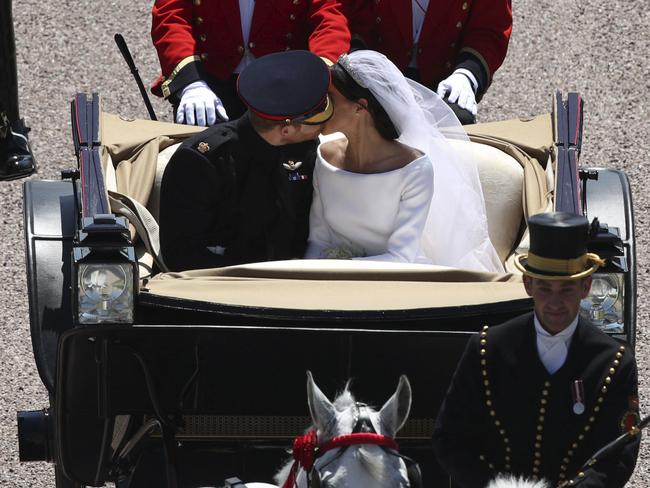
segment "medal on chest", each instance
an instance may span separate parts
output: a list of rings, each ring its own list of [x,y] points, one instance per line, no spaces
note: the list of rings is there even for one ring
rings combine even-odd
[[[575,380],[572,385],[573,412],[577,415],[582,415],[585,410],[585,399],[584,388],[582,380]]]
[[[300,174],[298,170],[302,165],[302,161],[287,160],[283,165],[283,166],[288,173],[288,181],[299,181],[308,180],[308,175]]]

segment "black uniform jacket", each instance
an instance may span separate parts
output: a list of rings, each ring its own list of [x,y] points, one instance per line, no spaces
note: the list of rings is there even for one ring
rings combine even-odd
[[[471,338],[457,369],[437,420],[433,436],[434,451],[441,465],[461,487],[483,487],[500,472],[546,479],[556,485],[564,480],[573,480],[581,487],[621,488],[633,472],[639,447],[639,437],[617,455],[598,463],[578,477],[579,469],[591,455],[623,432],[625,422],[638,419],[637,384],[637,369],[631,348],[623,346],[591,324],[580,319],[570,345],[566,363],[551,376],[538,357],[533,317],[531,313],[489,329]],[[574,413],[575,399],[571,389],[575,381],[581,381],[584,389],[584,413]]]
[[[164,172],[161,188],[160,223],[161,252],[168,267],[173,271],[226,266],[250,262],[287,259],[303,256],[308,235],[310,206],[312,197],[312,178],[317,141],[279,146],[271,146],[254,131],[247,114],[237,120],[216,125],[185,141],[174,154]]]

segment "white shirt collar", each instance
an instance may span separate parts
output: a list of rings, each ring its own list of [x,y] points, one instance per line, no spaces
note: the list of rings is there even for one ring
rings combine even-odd
[[[566,329],[556,334],[551,334],[543,328],[536,314],[534,316],[534,323],[536,331],[536,341],[538,356],[545,367],[549,374],[553,374],[562,367],[565,362],[572,337],[576,329],[578,321],[578,314]]]
[[[552,334],[545,330],[542,326],[535,312],[534,317],[534,323],[536,331],[538,337],[540,336],[547,340],[555,341],[559,341],[560,337],[568,346],[574,333],[576,329],[579,317],[579,314],[577,314],[573,321],[569,325],[569,326],[560,332],[556,334]]]

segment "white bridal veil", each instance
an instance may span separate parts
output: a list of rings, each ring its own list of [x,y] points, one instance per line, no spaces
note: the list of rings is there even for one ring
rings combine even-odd
[[[339,63],[357,83],[369,90],[386,111],[400,135],[398,141],[415,148],[428,155],[433,164],[434,192],[422,240],[422,252],[435,264],[476,270],[502,272],[503,267],[489,238],[485,205],[477,168],[469,150],[458,150],[471,147],[468,136],[451,109],[436,93],[418,83],[404,77],[397,67],[382,54],[368,50],[359,50],[340,57]]]

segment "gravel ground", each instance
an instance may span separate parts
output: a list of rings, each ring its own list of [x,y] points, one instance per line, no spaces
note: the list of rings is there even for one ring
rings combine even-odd
[[[585,100],[585,131],[582,164],[620,168],[628,173],[633,191],[637,241],[639,306],[637,346],[642,410],[647,414],[650,401],[650,355],[646,349],[650,336],[650,309],[643,298],[649,292],[649,263],[646,253],[650,240],[647,223],[650,218],[647,192],[650,137],[645,118],[649,108],[650,72],[646,57],[650,50],[650,17],[647,0],[514,0],[515,25],[507,60],[495,77],[494,83],[480,106],[479,120],[486,121],[532,115],[551,110],[551,95],[556,89],[580,91]],[[151,2],[124,0],[68,0],[46,3],[35,0],[15,0],[14,4],[22,113],[33,129],[31,140],[41,168],[37,178],[58,179],[61,170],[75,166],[70,134],[69,102],[77,91],[100,91],[105,110],[130,117],[148,117],[133,81],[113,42],[113,33],[122,32],[129,44],[144,79],[152,82],[158,71],[157,61],[149,36]],[[0,185],[2,214],[0,253],[0,282],[3,288],[0,316],[0,486],[33,487],[53,486],[52,467],[44,463],[18,464],[15,411],[47,406],[47,397],[34,366],[29,333],[22,229],[21,182],[5,182]],[[650,487],[650,445],[644,441],[635,473],[629,486]],[[154,106],[159,116],[170,117],[166,104],[155,99]]]

